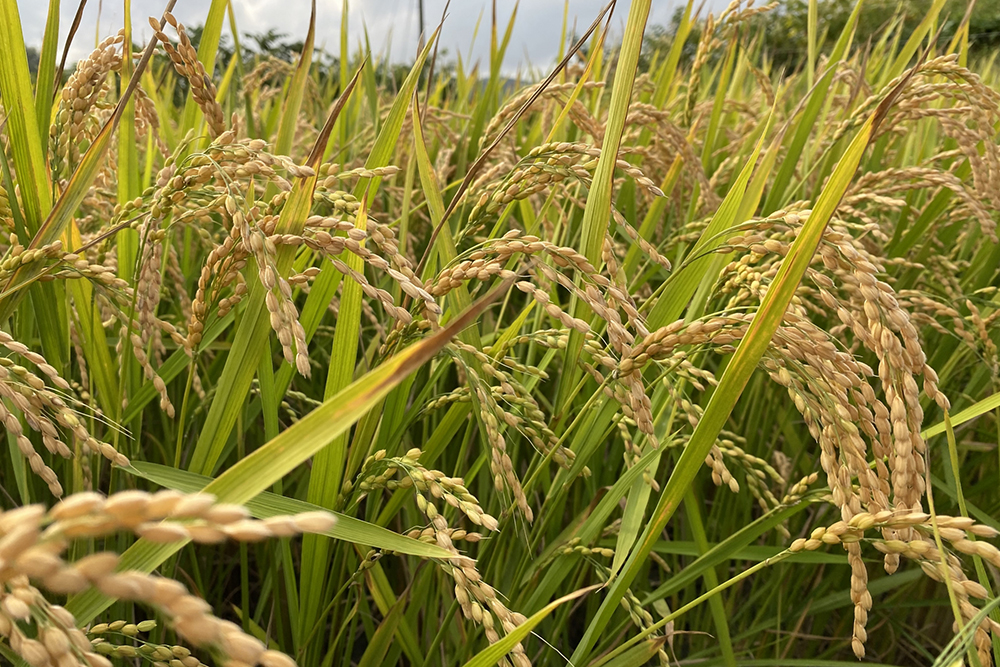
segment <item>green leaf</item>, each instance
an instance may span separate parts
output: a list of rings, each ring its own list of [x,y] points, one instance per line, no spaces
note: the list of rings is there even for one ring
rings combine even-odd
[[[491,667],[498,662],[519,643],[528,637],[533,629],[558,607],[566,602],[574,600],[601,587],[599,584],[575,591],[548,604],[498,641],[482,651],[465,663],[464,667]]]
[[[405,602],[405,597],[400,597],[398,601],[391,607],[388,613],[383,619],[373,636],[371,637],[357,667],[377,667],[383,664],[404,611],[406,607]]]
[[[995,409],[1000,407],[1000,393],[999,391],[950,417],[951,426],[956,427],[960,425]],[[930,438],[945,432],[947,428],[947,422],[943,421],[924,430],[921,434],[924,439]]]
[[[817,0],[808,0],[807,31],[807,83],[810,88],[813,86],[817,53],[817,41],[818,7]]]
[[[723,106],[730,86],[730,82],[736,61],[736,55],[739,42],[733,39],[729,44],[719,75],[719,79],[715,86],[715,94],[711,113],[706,131],[702,149],[702,165],[708,172],[713,170],[713,157],[716,147],[716,142],[722,118]]]
[[[618,58],[604,138],[601,149],[601,153],[589,192],[583,218],[582,229],[581,251],[595,267],[601,264],[601,251],[611,216],[612,194],[612,184],[622,136],[629,107],[644,31],[652,0],[633,0],[625,29],[625,35]]]
[[[341,513],[333,512],[337,519],[333,527],[322,534],[332,538],[373,548],[426,558],[451,558],[453,554],[433,544],[428,544],[394,532],[382,527]],[[212,478],[167,466],[134,460],[126,471],[164,487],[188,493],[200,492],[213,482]],[[328,511],[323,508],[307,502],[265,491],[245,503],[252,516],[258,519],[322,510]]]
[[[609,518],[637,480],[641,482],[641,475],[647,469],[654,458],[658,458],[662,452],[651,448],[636,463],[620,475],[613,485],[603,496],[598,504],[580,524],[569,529],[537,557],[533,565],[526,573],[522,585],[528,585],[528,580],[547,560],[555,549],[571,538],[578,538],[582,544],[589,544],[599,537]],[[541,582],[534,587],[526,605],[527,610],[535,608],[552,595],[561,582],[572,573],[564,568],[551,568],[546,573]],[[604,405],[617,406],[613,401]],[[568,488],[567,484],[554,488]]]
[[[627,496],[625,508],[623,512],[612,564],[609,575],[609,579],[613,579],[617,575],[643,526],[643,520],[652,489],[648,481],[637,477],[633,482]],[[645,468],[653,475],[657,469],[659,462],[658,458]],[[659,450],[651,448],[655,453],[660,454]],[[639,466],[634,464],[633,469]]]
[[[35,96],[35,111],[41,151],[42,156],[46,156],[48,151],[49,131],[53,101],[53,91],[55,86],[56,66],[55,61],[59,38],[59,26],[60,4],[59,0],[49,0],[45,32],[36,75]]]
[[[670,92],[684,45],[693,25],[691,17],[694,0],[688,0],[677,27],[668,56],[661,67],[657,77],[656,88],[654,92],[652,102],[656,108],[662,109],[666,103]]]
[[[290,155],[293,147],[294,135],[299,123],[299,116],[311,67],[316,25],[316,1],[312,0],[309,27],[304,45],[293,76],[284,97],[284,102],[275,149],[278,155]]]
[[[0,93],[6,118],[6,131],[9,137],[14,165],[28,231],[33,234],[37,231],[52,205],[51,192],[42,145],[39,140],[40,132],[31,90],[31,82],[17,0],[0,0],[0,61],[3,65],[0,69]]]
[[[647,604],[674,594],[695,583],[708,569],[716,567],[730,560],[746,559],[758,561],[773,557],[778,553],[758,554],[751,552],[751,543],[793,516],[809,508],[813,503],[820,502],[822,493],[817,492],[806,497],[800,502],[794,505],[775,509],[760,517],[702,553],[695,544],[690,544],[695,550],[696,559],[647,595],[642,603]],[[668,545],[658,541],[653,549],[666,553],[681,553],[680,549],[688,550],[687,543],[676,543],[672,542]],[[809,557],[826,556],[826,554],[809,554]],[[842,556],[841,561],[846,563]]]
[[[644,641],[631,648],[608,662],[604,663],[604,667],[641,667],[648,664],[658,653],[663,644],[667,642],[667,637],[660,637],[653,639]]]
[[[921,43],[935,24],[938,16],[948,0],[935,0],[929,8],[918,26],[913,30],[903,48],[898,51],[890,66],[884,69],[879,80],[879,85],[887,85],[890,81],[899,77],[910,63],[920,47]]]

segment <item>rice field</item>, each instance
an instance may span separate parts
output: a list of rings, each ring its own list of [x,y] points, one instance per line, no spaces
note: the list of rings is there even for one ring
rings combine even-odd
[[[152,40],[138,45],[138,15],[73,67],[59,33],[59,2],[52,2],[36,73],[29,69],[17,0],[0,0],[0,414],[8,450],[0,459],[0,661],[20,667],[107,667],[114,665],[262,667],[768,665],[991,665],[1000,660],[1000,273],[1000,72],[993,54],[970,48],[970,7],[932,0],[916,22],[887,10],[884,28],[860,40],[861,0],[836,32],[808,0],[807,54],[796,67],[779,66],[767,46],[765,15],[783,8],[736,1],[716,16],[689,1],[670,31],[651,34],[649,0],[612,4],[573,29],[567,2],[559,60],[528,80],[510,79],[502,68],[518,13],[486,15],[478,38],[490,42],[489,61],[470,63],[439,54],[442,26],[430,25],[416,60],[402,69],[349,41],[345,5],[336,59],[317,52],[315,11],[300,51],[284,59],[244,44],[227,0],[206,2],[203,26],[184,26],[168,11],[149,19]]]

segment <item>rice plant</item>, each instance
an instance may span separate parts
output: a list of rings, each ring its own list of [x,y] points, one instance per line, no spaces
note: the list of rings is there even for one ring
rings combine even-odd
[[[76,35],[59,44],[59,2],[52,2],[36,75],[29,71],[16,0],[0,0],[0,348],[0,413],[9,453],[0,459],[0,655],[10,664],[60,667],[150,663],[164,666],[579,665],[991,665],[1000,659],[1000,455],[1000,242],[1000,73],[992,56],[970,50],[969,10],[936,0],[915,26],[891,11],[876,40],[856,40],[863,0],[837,34],[825,31],[816,0],[808,2],[808,56],[800,68],[777,67],[763,37],[770,6],[735,1],[719,15],[702,14],[690,0],[669,36],[648,41],[651,0],[608,5],[578,37],[562,29],[560,61],[538,77],[511,83],[502,67],[517,13],[489,22],[489,62],[443,61],[436,27],[402,77],[378,54],[350,48],[345,4],[338,58],[319,62],[315,8],[301,51],[289,61],[243,49],[232,5],[212,0],[197,32],[166,11],[150,20],[152,40],[135,47],[132,20],[72,68],[63,61]]]

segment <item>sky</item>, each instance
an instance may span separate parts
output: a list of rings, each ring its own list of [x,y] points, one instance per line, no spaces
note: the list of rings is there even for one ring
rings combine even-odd
[[[373,51],[384,54],[387,47],[393,61],[411,61],[416,50],[419,29],[418,0],[349,0],[348,30],[353,53],[362,39],[366,25]],[[503,68],[507,74],[533,67],[548,69],[557,57],[563,17],[564,0],[521,0]],[[488,62],[490,0],[452,0],[441,36],[441,48],[447,49],[452,59],[459,53],[467,64],[478,60]],[[273,28],[288,35],[292,41],[304,39],[309,24],[310,0],[233,0],[238,29],[242,33],[261,33]],[[77,61],[92,50],[97,34],[102,38],[121,28],[123,20],[123,0],[89,0],[69,60]],[[341,0],[317,0],[317,45],[334,54],[339,53]],[[26,44],[40,46],[43,36],[48,4],[42,0],[17,0]],[[146,17],[160,15],[167,0],[131,0],[134,35],[146,42],[151,32]],[[577,25],[579,33],[586,29],[608,0],[569,0],[569,26]],[[203,22],[209,7],[209,0],[178,0],[173,13],[181,23],[193,26]],[[649,23],[666,25],[682,0],[653,0]],[[439,21],[447,0],[425,0],[425,20],[430,31]],[[60,44],[64,41],[78,4],[61,1]],[[619,0],[611,26],[621,35],[631,0]],[[497,0],[497,17],[502,31],[515,5],[515,0]],[[709,0],[706,5],[717,12],[728,4],[728,0]],[[472,39],[481,16],[482,21],[474,44]],[[228,33],[228,20],[223,33]]]

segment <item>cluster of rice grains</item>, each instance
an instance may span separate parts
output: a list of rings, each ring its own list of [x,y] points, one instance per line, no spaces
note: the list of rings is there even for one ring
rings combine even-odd
[[[105,458],[120,466],[128,465],[128,459],[111,445],[93,437],[78,412],[64,400],[71,389],[70,385],[43,356],[30,350],[24,344],[14,340],[6,333],[0,331],[0,345],[9,352],[20,357],[39,370],[37,374],[9,357],[0,357],[0,422],[27,461],[32,471],[44,481],[54,496],[63,496],[63,487],[54,471],[47,465],[22,427],[21,417],[31,430],[40,434],[42,443],[49,453],[68,459],[74,456],[73,450],[63,439]],[[8,408],[8,403],[16,409],[17,413]]]
[[[956,619],[956,632],[960,631],[959,620],[965,625],[981,611],[969,602],[970,597],[987,600],[989,596],[984,586],[967,578],[960,560],[952,553],[943,553],[936,544],[936,536],[946,540],[956,552],[981,558],[995,567],[1000,567],[1000,550],[987,542],[977,541],[975,537],[996,538],[1000,532],[991,527],[976,523],[968,517],[933,516],[920,512],[882,510],[875,513],[861,512],[853,515],[849,520],[814,529],[808,538],[799,538],[790,545],[789,551],[814,550],[824,545],[841,544],[848,551],[853,580],[851,594],[856,607],[853,647],[858,656],[864,656],[865,622],[873,600],[863,584],[867,575],[857,546],[862,540],[869,539],[877,550],[885,554],[887,560],[897,561],[902,556],[918,562],[925,573],[933,579],[946,583],[957,598],[961,619]],[[973,640],[980,662],[985,665],[991,664],[992,648],[990,633],[1000,634],[1000,624],[987,616],[975,627]],[[866,538],[867,530],[880,531],[882,538]]]
[[[421,450],[413,448],[400,457],[387,457],[385,450],[380,450],[366,460],[359,473],[357,482],[345,482],[337,506],[359,502],[365,495],[381,490],[414,489],[418,509],[430,523],[429,528],[409,530],[409,537],[434,544],[452,553],[453,557],[439,564],[453,578],[455,595],[465,617],[482,626],[487,639],[493,644],[526,620],[524,615],[510,611],[493,588],[483,580],[474,560],[458,551],[454,542],[477,543],[484,537],[479,533],[451,528],[434,501],[441,500],[458,511],[474,524],[492,532],[499,530],[499,521],[483,510],[475,496],[469,492],[461,478],[448,477],[439,471],[429,470],[420,464]],[[522,646],[518,643],[507,656],[515,667],[525,667],[531,664]]]
[[[108,497],[86,492],[71,495],[47,511],[40,505],[31,505],[0,513],[0,636],[32,667],[111,667],[108,658],[144,658],[156,664],[200,667],[201,661],[185,647],[107,642],[108,633],[132,637],[151,628],[149,621],[133,625],[120,621],[92,626],[87,636],[67,609],[49,602],[43,594],[60,595],[76,593],[91,587],[113,598],[150,604],[165,616],[179,637],[208,653],[214,653],[225,665],[236,666],[291,667],[295,663],[287,656],[266,646],[231,622],[214,617],[209,604],[175,580],[118,568],[119,556],[111,552],[95,552],[71,562],[62,557],[75,540],[93,540],[126,531],[162,544],[186,540],[210,544],[230,539],[245,542],[329,530],[335,518],[327,512],[315,512],[253,521],[243,507],[218,503],[212,495],[164,491],[153,494],[129,490]]]
[[[835,219],[828,228],[803,284],[777,332],[762,364],[772,378],[786,389],[821,448],[820,462],[827,476],[832,501],[839,507],[844,522],[864,521],[855,518],[872,514],[882,518],[866,527],[880,530],[882,539],[869,539],[884,555],[884,567],[890,575],[898,569],[901,555],[920,560],[926,571],[934,570],[934,558],[924,556],[935,543],[926,530],[922,533],[905,521],[884,520],[895,512],[921,517],[926,475],[926,447],[921,432],[923,417],[918,379],[922,379],[924,394],[946,410],[950,402],[937,388],[938,376],[927,364],[918,333],[891,286],[879,278],[886,269],[849,230],[848,224]],[[728,295],[727,310],[758,302],[810,211],[806,209],[788,213],[781,211],[752,225],[746,232],[729,238],[727,247],[740,255],[726,269],[719,293]],[[861,538],[839,541],[847,551],[852,568],[851,596],[855,605],[854,652],[864,656],[865,626],[873,600],[867,590],[868,574],[861,555]],[[809,318],[813,312],[835,312],[841,324],[826,331]],[[988,622],[984,621],[976,640],[983,660],[989,660]],[[877,371],[858,359],[862,347],[877,358]],[[961,611],[966,622],[979,612],[965,601]],[[956,559],[953,581],[967,581]],[[910,549],[894,548],[901,541],[914,544],[922,539],[924,544]],[[993,536],[993,531],[984,527],[980,535]],[[802,548],[799,540],[792,549]]]

